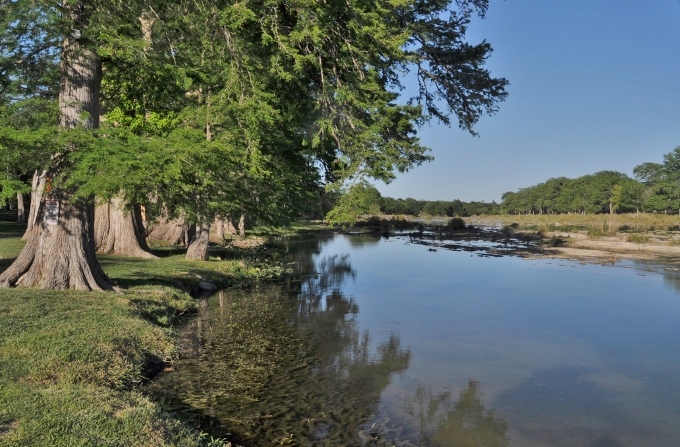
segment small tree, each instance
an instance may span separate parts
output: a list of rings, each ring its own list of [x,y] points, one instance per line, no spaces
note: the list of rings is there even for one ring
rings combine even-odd
[[[345,226],[350,225],[356,222],[358,216],[363,215],[373,215],[380,214],[380,207],[382,202],[382,198],[378,190],[373,186],[364,181],[351,186],[341,195],[335,208],[328,213],[326,217],[327,221],[333,226]]]

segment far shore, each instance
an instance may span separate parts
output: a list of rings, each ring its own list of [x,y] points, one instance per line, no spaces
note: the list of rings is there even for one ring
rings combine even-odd
[[[517,233],[529,233],[540,234],[544,243],[543,254],[533,254],[533,256],[559,258],[595,262],[615,262],[623,260],[645,260],[663,263],[680,264],[680,216],[676,215],[641,214],[607,215],[564,215],[482,216],[466,218],[466,223],[474,225],[515,225]]]

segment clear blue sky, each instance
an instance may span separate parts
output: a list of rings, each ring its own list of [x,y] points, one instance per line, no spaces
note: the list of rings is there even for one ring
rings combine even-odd
[[[486,38],[495,49],[486,66],[494,76],[507,78],[510,82],[508,99],[500,105],[500,113],[483,119],[474,128],[481,136],[474,137],[456,127],[450,128],[433,124],[422,129],[420,135],[423,144],[431,148],[435,160],[401,175],[389,185],[375,184],[383,196],[435,200],[500,201],[502,193],[537,184],[550,178],[563,176],[573,178],[603,170],[613,170],[631,175],[636,165],[646,162],[661,162],[664,155],[680,145],[680,0],[491,0],[486,20],[474,20],[468,31],[469,42],[476,43]]]

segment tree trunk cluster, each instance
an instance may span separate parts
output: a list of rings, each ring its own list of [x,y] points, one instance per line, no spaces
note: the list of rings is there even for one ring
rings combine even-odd
[[[94,237],[96,251],[100,253],[115,254],[132,257],[147,258],[157,258],[150,251],[145,239],[145,230],[139,206],[134,206],[129,210],[125,209],[123,199],[115,198],[107,202],[96,206],[95,210]]]

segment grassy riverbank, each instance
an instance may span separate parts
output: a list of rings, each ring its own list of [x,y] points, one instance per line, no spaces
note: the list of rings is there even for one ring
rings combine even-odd
[[[274,255],[261,248],[218,248],[208,262],[187,262],[178,248],[158,246],[153,250],[161,259],[145,260],[107,256],[99,256],[102,267],[114,283],[124,290],[120,293],[108,293],[22,289],[0,289],[0,446],[175,446],[224,445],[201,434],[188,423],[138,392],[136,387],[177,356],[177,345],[172,326],[194,310],[195,302],[187,292],[194,290],[200,281],[209,281],[219,287],[247,285],[259,279],[272,279],[284,273],[285,267],[277,263]],[[5,269],[24,246],[20,239],[23,228],[14,224],[0,223],[0,270]]]
[[[679,230],[680,222],[680,214],[665,214],[633,213],[631,214],[552,214],[480,216],[466,218],[467,221],[473,224],[487,222],[496,222],[506,224],[516,223],[522,226],[534,226],[548,230],[555,227],[580,226],[590,231],[592,236],[597,236],[598,231],[604,235],[611,235],[620,231],[653,232],[657,231],[664,232]]]

